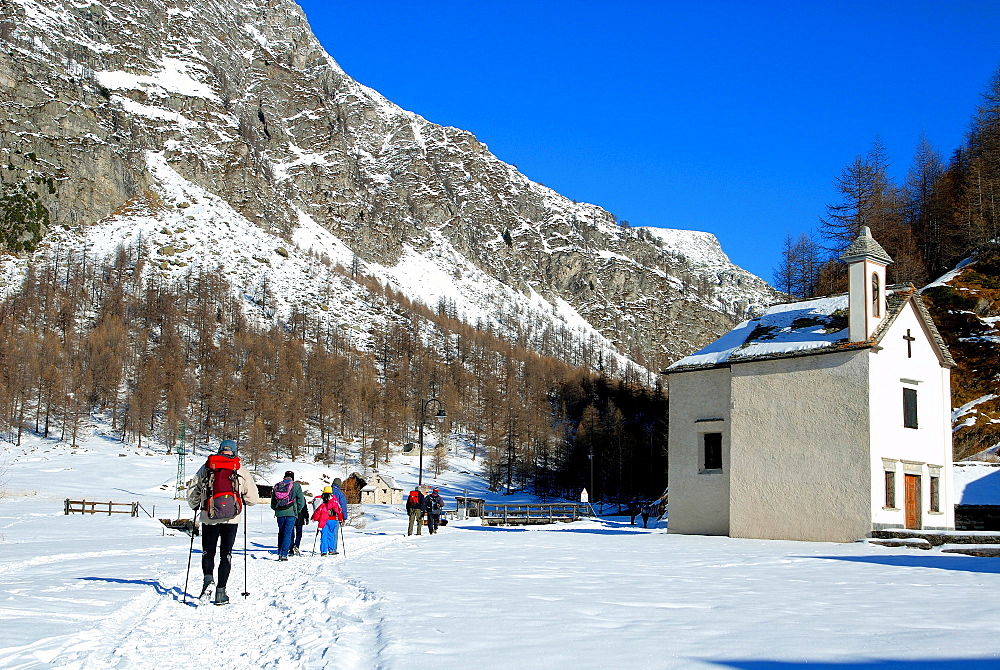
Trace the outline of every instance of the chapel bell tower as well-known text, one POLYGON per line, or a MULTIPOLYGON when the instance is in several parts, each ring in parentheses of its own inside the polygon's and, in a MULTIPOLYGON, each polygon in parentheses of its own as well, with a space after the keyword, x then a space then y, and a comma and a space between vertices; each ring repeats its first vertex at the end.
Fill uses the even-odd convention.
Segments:
POLYGON ((872 237, 868 226, 863 226, 858 236, 847 248, 841 258, 848 265, 849 283, 848 309, 849 313, 849 342, 859 342, 868 340, 886 315, 886 266, 893 261, 887 253, 872 237))

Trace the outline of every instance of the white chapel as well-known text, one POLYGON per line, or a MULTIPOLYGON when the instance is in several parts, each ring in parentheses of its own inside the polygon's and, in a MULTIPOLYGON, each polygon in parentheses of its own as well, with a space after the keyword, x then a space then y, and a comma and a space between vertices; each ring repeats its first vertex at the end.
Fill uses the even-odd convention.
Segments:
POLYGON ((865 226, 841 258, 848 264, 849 294, 771 306, 762 316, 743 323, 707 347, 669 366, 669 532, 752 538, 850 542, 881 529, 954 529, 952 466, 950 370, 955 364, 917 292, 911 285, 886 287, 886 267, 892 261, 865 226))

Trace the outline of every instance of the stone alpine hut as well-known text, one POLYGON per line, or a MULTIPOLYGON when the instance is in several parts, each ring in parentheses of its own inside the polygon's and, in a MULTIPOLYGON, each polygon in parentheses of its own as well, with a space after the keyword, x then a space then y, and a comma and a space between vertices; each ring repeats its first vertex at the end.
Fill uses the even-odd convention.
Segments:
POLYGON ((404 491, 395 481, 392 477, 381 475, 376 472, 371 480, 361 491, 361 502, 364 504, 384 504, 397 505, 403 503, 404 491))

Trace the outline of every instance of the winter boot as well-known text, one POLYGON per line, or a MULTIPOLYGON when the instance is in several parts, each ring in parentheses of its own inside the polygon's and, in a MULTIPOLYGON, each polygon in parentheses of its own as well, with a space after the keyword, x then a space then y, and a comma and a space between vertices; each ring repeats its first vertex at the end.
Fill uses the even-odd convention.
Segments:
POLYGON ((217 587, 215 594, 215 599, 214 603, 217 605, 224 605, 229 603, 229 599, 226 593, 225 587, 217 587))
POLYGON ((210 589, 214 584, 213 576, 210 574, 206 574, 208 575, 204 575, 203 587, 199 596, 199 599, 204 597, 208 593, 210 589))

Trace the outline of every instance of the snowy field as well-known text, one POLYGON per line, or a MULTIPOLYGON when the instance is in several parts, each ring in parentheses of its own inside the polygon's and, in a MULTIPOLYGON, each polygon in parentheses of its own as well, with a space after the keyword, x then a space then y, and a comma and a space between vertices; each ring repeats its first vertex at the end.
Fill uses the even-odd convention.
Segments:
MULTIPOLYGON (((75 448, 31 437, 19 449, 5 443, 6 497, 0 501, 0 668, 457 668, 615 668, 872 669, 911 670, 1000 668, 1000 560, 870 545, 783 542, 668 535, 665 522, 644 530, 619 517, 531 528, 487 528, 474 521, 453 522, 434 536, 406 537, 406 517, 401 507, 367 506, 359 526, 346 528, 344 551, 338 557, 303 556, 278 564, 275 553, 276 526, 267 507, 249 508, 246 558, 240 533, 229 590, 234 602, 224 608, 183 599, 190 539, 146 517, 62 515, 64 497, 140 503, 162 517, 176 517, 177 502, 172 500, 177 458, 117 443, 96 435, 75 448)), ((464 491, 499 500, 476 483, 473 461, 453 458, 452 469, 436 478, 447 500, 464 491)), ((292 467, 315 494, 321 475, 343 476, 343 471, 283 462, 276 470, 292 467)), ((407 489, 414 483, 415 458, 399 455, 390 471, 407 489)), ((188 593, 196 595, 200 581, 197 537, 188 593)), ((311 547, 315 525, 307 527, 303 548, 311 547)), ((188 473, 201 462, 189 458, 188 473)))

